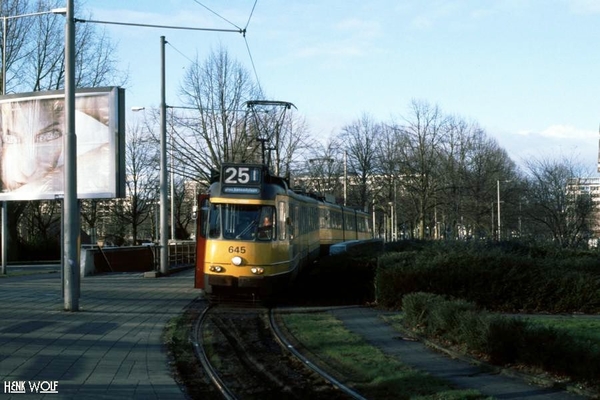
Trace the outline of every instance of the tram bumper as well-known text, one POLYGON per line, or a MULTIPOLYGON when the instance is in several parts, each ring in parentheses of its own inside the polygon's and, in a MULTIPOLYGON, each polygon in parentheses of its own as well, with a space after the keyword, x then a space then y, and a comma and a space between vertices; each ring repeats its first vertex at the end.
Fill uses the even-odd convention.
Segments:
POLYGON ((210 275, 208 278, 208 284, 212 286, 216 286, 236 288, 253 288, 271 290, 284 287, 289 281, 289 277, 288 273, 283 275, 271 276, 245 276, 237 277, 226 275, 210 275))

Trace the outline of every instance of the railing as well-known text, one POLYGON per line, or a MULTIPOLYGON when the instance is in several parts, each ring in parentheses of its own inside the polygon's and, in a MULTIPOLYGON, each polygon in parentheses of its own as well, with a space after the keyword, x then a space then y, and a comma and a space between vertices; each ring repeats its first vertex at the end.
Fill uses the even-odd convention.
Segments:
MULTIPOLYGON (((151 243, 141 246, 119 247, 103 247, 95 245, 82 245, 82 253, 81 270, 83 276, 99 272, 114 272, 147 271, 150 267, 156 271, 160 271, 160 246, 151 243)), ((168 248, 168 269, 171 270, 195 266, 195 256, 196 242, 192 240, 182 240, 180 241, 169 241, 168 248)))
POLYGON ((172 268, 190 266, 194 265, 195 261, 196 242, 192 240, 184 240, 180 241, 169 241, 168 250, 169 248, 168 259, 169 267, 172 268))
MULTIPOLYGON (((168 269, 182 268, 192 266, 195 264, 195 258, 196 242, 192 240, 178 240, 176 241, 170 240, 168 246, 168 269)), ((160 268, 160 246, 155 244, 150 246, 152 249, 154 256, 154 269, 159 272, 160 268)))

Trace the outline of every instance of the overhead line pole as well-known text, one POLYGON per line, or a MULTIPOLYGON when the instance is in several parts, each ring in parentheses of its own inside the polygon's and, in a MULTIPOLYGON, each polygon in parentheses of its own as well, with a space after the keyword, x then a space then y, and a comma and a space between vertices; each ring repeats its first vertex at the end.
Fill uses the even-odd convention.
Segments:
POLYGON ((167 194, 167 145, 166 122, 166 95, 165 62, 165 36, 160 36, 161 56, 161 88, 160 111, 160 272, 164 275, 168 275, 168 238, 167 233, 168 229, 167 210, 168 195, 167 194))
POLYGON ((64 216, 63 221, 64 243, 64 252, 63 256, 65 293, 64 298, 64 309, 68 311, 79 311, 80 281, 79 248, 79 232, 80 228, 79 213, 79 206, 77 196, 77 139, 75 129, 75 39, 74 0, 67 0, 67 7, 65 33, 65 122, 66 134, 64 140, 65 157, 64 166, 64 216))

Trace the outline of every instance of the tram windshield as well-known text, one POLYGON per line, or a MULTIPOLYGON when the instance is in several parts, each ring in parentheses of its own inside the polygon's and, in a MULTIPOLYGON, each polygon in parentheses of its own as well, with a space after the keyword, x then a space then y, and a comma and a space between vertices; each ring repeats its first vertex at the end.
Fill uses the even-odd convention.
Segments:
POLYGON ((212 204, 209 213, 209 237, 214 239, 219 238, 230 240, 253 240, 268 241, 272 240, 276 237, 275 228, 275 208, 271 206, 230 204, 212 204))

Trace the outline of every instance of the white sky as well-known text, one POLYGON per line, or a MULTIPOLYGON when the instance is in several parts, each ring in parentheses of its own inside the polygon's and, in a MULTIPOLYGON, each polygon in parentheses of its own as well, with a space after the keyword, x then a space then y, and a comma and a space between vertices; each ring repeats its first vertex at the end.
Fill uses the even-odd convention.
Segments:
MULTIPOLYGON (((600 0, 312 0, 292 1, 258 0, 247 30, 246 37, 260 83, 269 98, 292 102, 306 119, 313 135, 325 139, 367 112, 377 121, 387 122, 406 115, 411 98, 439 105, 444 112, 478 122, 519 163, 530 157, 575 156, 593 172, 597 164, 600 114, 600 0)), ((196 56, 203 61, 211 51, 221 45, 253 73, 244 38, 238 33, 196 32, 103 25, 117 43, 122 68, 129 68, 131 78, 126 90, 127 106, 157 107, 160 100, 160 35, 166 35, 167 105, 178 105, 179 86, 186 68, 196 56)), ((93 19, 100 20, 208 28, 237 29, 204 8, 203 4, 239 27, 245 27, 255 0, 164 0, 160 2, 126 0, 87 2, 93 19)))

